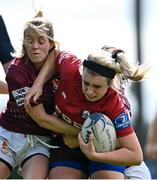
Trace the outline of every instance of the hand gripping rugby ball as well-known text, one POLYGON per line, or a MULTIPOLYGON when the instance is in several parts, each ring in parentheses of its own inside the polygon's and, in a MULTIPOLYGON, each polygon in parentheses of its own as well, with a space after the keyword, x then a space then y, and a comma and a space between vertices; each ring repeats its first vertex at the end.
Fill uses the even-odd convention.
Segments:
POLYGON ((82 127, 81 134, 83 140, 87 143, 88 141, 89 133, 92 133, 93 135, 93 141, 95 148, 97 152, 103 152, 115 150, 116 146, 116 142, 117 138, 115 128, 111 120, 105 115, 101 113, 93 113, 86 119, 82 127))

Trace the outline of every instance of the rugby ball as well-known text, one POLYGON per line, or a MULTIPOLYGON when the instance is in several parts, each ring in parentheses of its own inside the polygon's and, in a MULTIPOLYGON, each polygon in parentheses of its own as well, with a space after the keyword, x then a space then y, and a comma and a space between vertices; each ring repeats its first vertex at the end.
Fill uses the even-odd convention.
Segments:
POLYGON ((93 141, 95 148, 97 152, 102 152, 111 151, 115 150, 116 146, 116 142, 117 138, 115 129, 114 125, 110 119, 105 115, 101 113, 93 113, 86 119, 82 127, 81 134, 82 138, 86 144, 88 142, 89 134, 90 133, 94 134, 93 135, 93 141))

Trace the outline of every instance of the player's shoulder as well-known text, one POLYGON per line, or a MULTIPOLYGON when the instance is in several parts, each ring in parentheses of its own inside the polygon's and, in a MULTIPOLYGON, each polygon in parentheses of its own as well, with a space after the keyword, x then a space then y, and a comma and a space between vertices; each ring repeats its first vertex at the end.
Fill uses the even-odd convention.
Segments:
POLYGON ((23 71, 24 74, 25 70, 26 68, 27 70, 27 66, 26 63, 22 60, 24 59, 18 58, 14 58, 11 62, 9 67, 8 70, 9 71, 15 71, 19 72, 23 71))
POLYGON ((130 111, 128 107, 126 107, 126 106, 116 90, 112 89, 113 88, 108 88, 108 90, 105 96, 92 107, 98 111, 96 112, 105 112, 107 116, 111 119, 115 119, 118 115, 124 112, 126 112, 130 111))
POLYGON ((10 64, 10 67, 13 68, 20 68, 18 69, 23 71, 27 69, 34 69, 35 70, 33 67, 32 63, 22 58, 14 58, 10 64))
POLYGON ((11 61, 10 65, 15 65, 22 64, 22 59, 20 58, 16 58, 16 57, 11 61))
POLYGON ((69 51, 61 51, 59 55, 57 57, 58 64, 60 64, 64 62, 69 62, 70 64, 70 62, 74 63, 75 62, 80 61, 80 60, 76 55, 69 51))
POLYGON ((58 58, 57 63, 57 68, 60 74, 61 74, 61 78, 68 79, 70 78, 71 79, 75 78, 79 73, 79 69, 81 64, 81 60, 74 55, 70 52, 64 52, 66 51, 62 52, 58 58))
POLYGON ((10 77, 12 79, 16 79, 16 80, 21 78, 22 79, 27 79, 31 77, 35 76, 35 71, 33 67, 32 66, 32 65, 27 64, 24 60, 19 58, 14 58, 16 59, 13 59, 8 69, 7 73, 7 77, 10 77))

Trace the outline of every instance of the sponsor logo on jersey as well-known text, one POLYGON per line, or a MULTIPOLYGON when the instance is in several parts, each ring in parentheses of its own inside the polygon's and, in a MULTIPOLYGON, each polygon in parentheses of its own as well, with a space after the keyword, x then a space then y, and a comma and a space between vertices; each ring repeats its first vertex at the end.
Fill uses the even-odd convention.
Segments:
POLYGON ((115 126, 116 130, 121 130, 129 127, 130 125, 129 117, 127 113, 123 113, 121 114, 116 118, 114 122, 115 122, 115 126))
POLYGON ((26 87, 18 89, 12 91, 12 94, 18 106, 24 105, 24 99, 26 95, 30 88, 31 87, 26 87))

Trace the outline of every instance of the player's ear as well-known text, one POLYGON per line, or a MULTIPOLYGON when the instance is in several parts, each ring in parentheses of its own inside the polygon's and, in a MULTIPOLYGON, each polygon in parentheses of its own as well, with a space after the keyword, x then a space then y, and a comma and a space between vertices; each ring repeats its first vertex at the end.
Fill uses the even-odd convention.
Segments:
POLYGON ((112 86, 113 82, 113 79, 107 78, 107 83, 109 87, 112 86))
POLYGON ((55 47, 55 42, 54 41, 50 41, 50 49, 49 47, 50 50, 48 51, 53 51, 53 50, 55 47))

